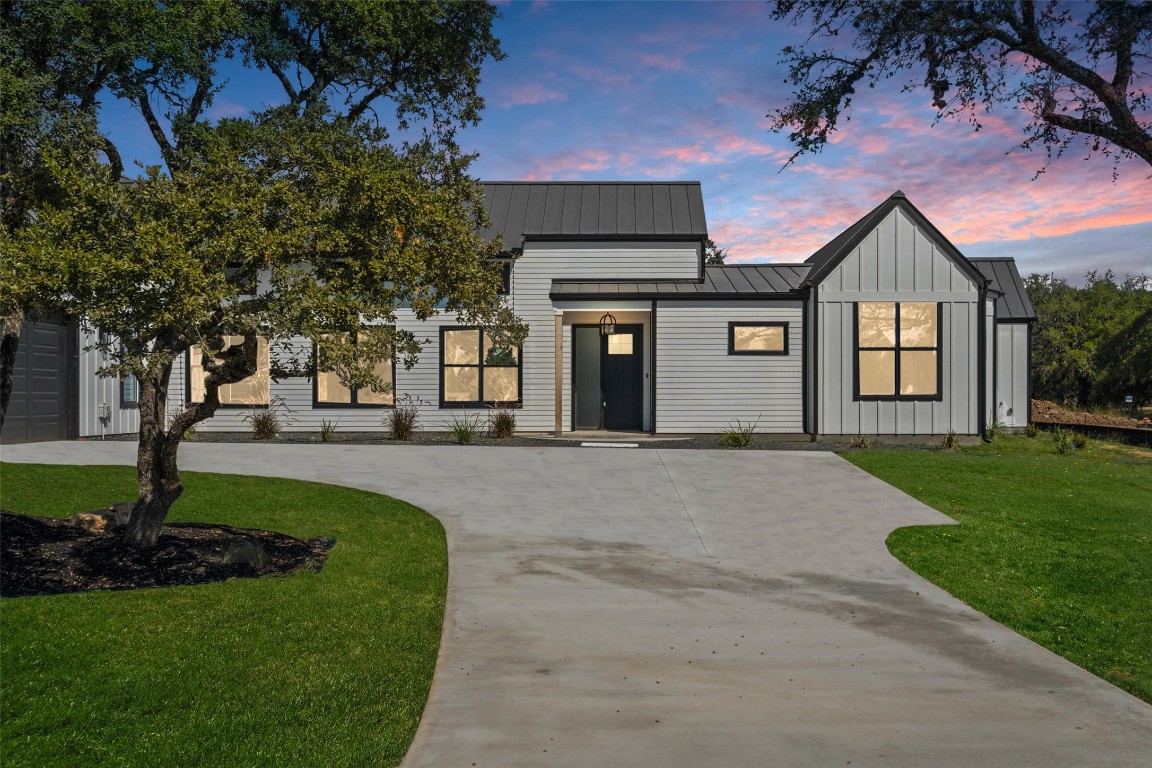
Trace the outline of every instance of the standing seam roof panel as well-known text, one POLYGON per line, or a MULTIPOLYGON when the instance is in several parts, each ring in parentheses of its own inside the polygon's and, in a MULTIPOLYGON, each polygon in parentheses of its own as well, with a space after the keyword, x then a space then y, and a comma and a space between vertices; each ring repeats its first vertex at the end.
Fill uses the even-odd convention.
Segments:
POLYGON ((654 225, 653 200, 654 187, 645 185, 646 186, 634 185, 636 204, 636 233, 641 234, 655 234, 654 225))
POLYGON ((508 231, 507 221, 512 191, 510 187, 496 189, 494 194, 488 199, 489 204, 488 213, 491 222, 490 235, 502 234, 508 231))
POLYGON ((693 230, 696 232, 707 232, 707 226, 702 194, 702 188, 698 185, 690 185, 687 189, 689 200, 689 208, 693 230))
POLYGON ((537 233, 541 231, 545 214, 545 207, 549 189, 545 186, 531 185, 525 218, 524 233, 537 233))
MULTIPOLYGON (((518 233, 523 233, 528 206, 529 188, 523 185, 515 185, 512 190, 508 213, 506 219, 507 223, 504 232, 509 233, 514 237, 518 233)), ((518 247, 520 242, 508 242, 506 237, 505 248, 518 247)))
POLYGON ((618 230, 617 220, 619 187, 606 185, 599 188, 600 195, 598 216, 599 234, 616 234, 618 230))
POLYGON ((658 235, 673 234, 671 201, 670 196, 670 190, 668 185, 654 185, 652 190, 654 233, 658 235))
POLYGON ((586 185, 581 188, 579 224, 579 233, 583 235, 594 235, 600 233, 599 222, 600 194, 600 187, 596 185, 586 185))
POLYGON ((578 234, 580 230, 582 191, 580 186, 563 187, 563 216, 560 228, 560 234, 578 234))
POLYGON ((563 221, 565 191, 564 187, 557 185, 548 185, 547 190, 547 197, 544 217, 540 229, 529 234, 540 234, 546 232, 559 232, 563 221))
POLYGON ((683 186, 669 187, 671 219, 672 231, 676 234, 689 234, 692 230, 691 213, 689 203, 687 189, 683 186))
POLYGON ((637 231, 637 217, 636 188, 632 185, 620 185, 617 194, 619 215, 617 221, 617 232, 632 232, 637 231))

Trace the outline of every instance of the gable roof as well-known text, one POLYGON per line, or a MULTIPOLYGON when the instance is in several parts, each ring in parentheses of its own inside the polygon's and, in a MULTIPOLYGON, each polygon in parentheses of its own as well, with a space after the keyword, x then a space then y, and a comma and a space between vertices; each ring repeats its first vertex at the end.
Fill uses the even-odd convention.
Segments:
POLYGON ((898 208, 911 219, 914 225, 928 234, 936 243, 947 258, 954 263, 978 285, 984 285, 987 278, 910 202, 902 191, 897 190, 886 200, 849 227, 804 261, 813 267, 804 282, 805 286, 817 284, 830 274, 894 209, 898 208))
POLYGON ((1036 321, 1037 317, 1026 291, 1016 266, 1014 259, 1006 257, 989 257, 987 258, 974 258, 970 260, 984 276, 991 280, 990 287, 1001 294, 996 300, 996 318, 998 322, 1036 321))
POLYGON ((759 298, 791 294, 798 291, 810 267, 803 264, 755 264, 743 265, 706 266, 703 281, 692 280, 614 281, 587 281, 553 280, 549 297, 555 299, 584 299, 608 297, 622 299, 678 299, 759 298))
POLYGON ((506 249, 519 248, 525 239, 599 240, 618 239, 700 240, 708 236, 700 182, 484 182, 485 207, 493 225, 480 233, 489 240, 503 234, 506 249))

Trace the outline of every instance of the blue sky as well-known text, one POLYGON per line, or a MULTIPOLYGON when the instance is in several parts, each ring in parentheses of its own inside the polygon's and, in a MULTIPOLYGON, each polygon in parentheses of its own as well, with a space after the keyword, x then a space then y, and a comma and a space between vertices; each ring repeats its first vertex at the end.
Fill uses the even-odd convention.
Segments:
MULTIPOLYGON (((955 122, 933 124, 934 111, 923 93, 901 94, 898 80, 888 89, 863 92, 833 145, 784 169, 792 150, 784 136, 768 132, 766 114, 790 95, 778 52, 783 45, 801 40, 803 31, 771 20, 767 2, 498 2, 503 15, 494 28, 509 58, 483 67, 481 91, 488 103, 480 125, 462 132, 461 144, 479 155, 473 173, 488 180, 698 180, 702 183, 710 232, 719 245, 730 249, 729 262, 800 261, 899 188, 968 256, 1015 256, 1023 273, 1052 271, 1075 282, 1088 269, 1152 273, 1152 170, 1141 161, 1127 161, 1114 182, 1110 162, 1074 150, 1033 181, 1045 158, 1042 151, 1006 153, 1024 137, 1025 116, 1008 106, 983 117, 979 134, 955 122)), ((237 68, 213 107, 215 117, 240 114, 278 99, 278 85, 266 75, 237 68)), ((103 117, 126 155, 154 163, 157 155, 140 117, 123 105, 107 104, 103 117)))

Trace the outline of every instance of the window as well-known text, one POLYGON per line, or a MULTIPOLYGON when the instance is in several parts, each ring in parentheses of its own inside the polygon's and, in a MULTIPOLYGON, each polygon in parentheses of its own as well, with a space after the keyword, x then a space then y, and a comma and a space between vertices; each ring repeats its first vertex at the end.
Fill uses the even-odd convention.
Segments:
POLYGON ((607 352, 610 355, 629 355, 633 354, 633 333, 629 332, 627 333, 615 333, 607 336, 608 347, 607 352))
POLYGON ((512 260, 503 260, 501 264, 501 288, 497 290, 498 295, 510 295, 511 291, 511 275, 513 264, 512 260))
MULTIPOLYGON (((396 401, 393 388, 395 367, 393 358, 375 364, 374 373, 389 387, 387 391, 376 392, 369 388, 348 388, 341 383, 337 372, 316 372, 315 379, 314 405, 322 407, 336 406, 357 407, 393 407, 396 401)), ((317 348, 317 360, 321 360, 324 353, 323 343, 317 348)))
POLYGON ((441 392, 441 407, 479 407, 485 405, 520 403, 521 372, 519 362, 520 350, 516 348, 494 346, 490 337, 479 328, 443 327, 440 336, 441 392))
POLYGON ((767 322, 763 323, 743 322, 729 322, 729 355, 788 355, 788 324, 784 322, 767 322))
MULTIPOLYGON (((257 406, 269 404, 270 361, 267 339, 260 336, 257 340, 257 373, 241 381, 224 385, 219 388, 219 398, 222 406, 257 406)), ((201 361, 202 353, 196 346, 189 350, 188 379, 188 400, 192 403, 204 402, 205 390, 204 382, 205 374, 201 361)), ((244 336, 226 336, 224 349, 243 343, 244 336)))
POLYGON ((122 408, 127 407, 138 407, 139 397, 139 383, 137 377, 131 374, 128 374, 120 379, 120 404, 122 408))
POLYGON ((939 338, 940 305, 936 303, 910 302, 859 302, 856 306, 856 399, 878 400, 883 399, 938 400, 941 396, 939 384, 940 372, 939 338))

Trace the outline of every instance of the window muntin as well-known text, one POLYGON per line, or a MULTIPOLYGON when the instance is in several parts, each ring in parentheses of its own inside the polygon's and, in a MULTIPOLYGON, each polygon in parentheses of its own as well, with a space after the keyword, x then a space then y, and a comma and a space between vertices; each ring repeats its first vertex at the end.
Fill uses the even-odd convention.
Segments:
POLYGON ((478 328, 441 328, 441 407, 460 407, 518 403, 521 399, 521 383, 520 352, 519 348, 495 346, 489 335, 478 328))
POLYGON ((784 322, 729 322, 728 355, 788 355, 788 324, 784 322))
POLYGON ((630 332, 628 333, 621 333, 611 334, 607 336, 607 354, 612 355, 629 355, 633 354, 633 349, 634 335, 630 332))
MULTIPOLYGON (((379 361, 374 367, 373 371, 384 383, 389 385, 388 391, 375 391, 370 388, 362 388, 350 389, 342 384, 337 373, 333 371, 317 371, 315 378, 315 406, 353 406, 392 407, 395 403, 394 380, 394 359, 379 361)), ((317 360, 323 355, 323 338, 316 351, 317 360)))
POLYGON ((856 306, 856 399, 940 399, 940 386, 939 321, 940 305, 932 302, 858 302, 856 306))
MULTIPOLYGON (((257 370, 255 374, 238 382, 220 386, 218 392, 221 406, 253 406, 268 405, 270 396, 270 366, 269 347, 266 337, 257 337, 257 370)), ((188 365, 189 403, 202 403, 205 395, 205 373, 201 361, 201 353, 198 347, 193 347, 189 352, 188 365)), ((243 343, 244 336, 224 336, 224 349, 243 343)))

